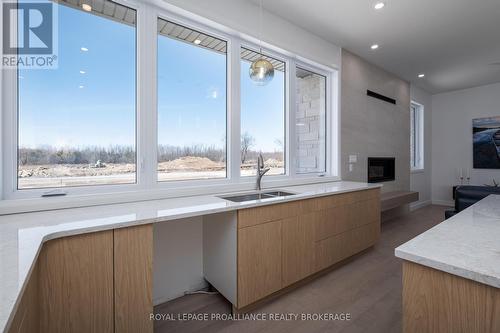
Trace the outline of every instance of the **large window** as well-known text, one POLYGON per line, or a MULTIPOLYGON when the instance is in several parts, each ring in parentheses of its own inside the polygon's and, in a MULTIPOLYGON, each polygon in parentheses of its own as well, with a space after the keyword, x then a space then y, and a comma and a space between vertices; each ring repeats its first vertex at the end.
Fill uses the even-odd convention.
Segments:
POLYGON ((57 69, 10 69, 2 72, 2 176, 3 197, 10 199, 33 198, 43 196, 103 194, 117 193, 134 199, 146 191, 153 197, 250 190, 254 188, 257 159, 262 154, 265 166, 270 169, 263 181, 263 188, 338 179, 337 109, 331 101, 336 101, 337 81, 336 70, 295 56, 291 53, 268 45, 262 50, 249 39, 228 28, 220 29, 218 24, 178 15, 156 5, 137 0, 106 0, 83 2, 46 0, 58 9, 57 69), (274 65, 274 78, 263 86, 252 81, 249 73, 252 62, 262 57, 274 65))
POLYGON ((296 122, 296 169, 298 174, 311 173, 322 173, 326 172, 326 77, 304 69, 296 67, 296 108, 295 112, 296 122))
POLYGON ((286 90, 285 83, 285 62, 269 57, 264 57, 274 65, 274 79, 264 86, 256 85, 249 76, 250 63, 261 56, 256 52, 242 47, 241 54, 241 176, 255 175, 258 154, 263 154, 265 166, 271 168, 267 175, 280 175, 285 173, 285 94, 286 90))
POLYGON ((58 5, 59 37, 58 68, 49 70, 18 69, 18 189, 48 188, 87 185, 136 183, 136 47, 135 10, 108 1, 89 12, 61 0, 58 5))
POLYGON ((411 170, 420 170, 424 169, 424 155, 423 135, 424 131, 423 120, 423 106, 419 104, 412 102, 410 108, 410 118, 411 124, 410 129, 410 140, 411 170))
POLYGON ((158 181, 218 178, 226 178, 226 76, 226 57, 227 43, 220 39, 159 18, 158 23, 158 181))

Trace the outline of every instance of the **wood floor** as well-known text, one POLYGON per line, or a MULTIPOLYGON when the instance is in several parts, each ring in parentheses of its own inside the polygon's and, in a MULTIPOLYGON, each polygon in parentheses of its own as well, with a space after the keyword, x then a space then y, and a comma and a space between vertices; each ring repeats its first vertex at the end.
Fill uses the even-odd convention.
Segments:
MULTIPOLYGON (((239 333, 254 332, 309 332, 372 332, 401 332, 401 288, 401 261, 394 256, 394 248, 437 224, 443 220, 446 207, 438 206, 427 206, 401 217, 383 223, 380 241, 376 246, 345 265, 258 308, 254 313, 350 313, 352 319, 348 321, 202 321, 195 320, 187 321, 175 321, 165 320, 155 321, 155 332, 235 332, 239 333)), ((155 313, 163 314, 196 313, 231 313, 230 304, 219 295, 189 295, 160 305, 155 308, 155 313)))

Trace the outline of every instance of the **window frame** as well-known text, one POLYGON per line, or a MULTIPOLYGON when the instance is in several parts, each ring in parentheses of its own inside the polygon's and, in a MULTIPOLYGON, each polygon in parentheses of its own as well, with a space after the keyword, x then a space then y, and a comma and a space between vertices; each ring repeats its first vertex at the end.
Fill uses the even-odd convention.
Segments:
MULTIPOLYGON (((101 204, 109 202, 121 202, 159 198, 253 190, 255 186, 255 177, 240 177, 241 94, 240 75, 240 47, 258 50, 260 45, 257 39, 168 4, 156 4, 146 3, 139 0, 112 0, 117 3, 136 10, 136 184, 118 184, 66 187, 61 188, 68 196, 49 199, 71 205, 83 206, 85 202, 95 202, 101 204), (226 178, 183 180, 159 182, 157 173, 158 117, 157 46, 158 40, 157 23, 158 17, 208 34, 226 41, 227 45, 226 64, 226 151, 227 157, 226 178), (91 197, 86 201, 79 200, 82 196, 91 197)), ((340 123, 339 100, 340 88, 339 75, 340 69, 334 66, 325 66, 275 46, 262 42, 262 53, 285 62, 285 150, 285 174, 263 177, 263 188, 325 182, 340 180, 340 123), (295 75, 297 66, 326 77, 326 143, 326 172, 296 174, 294 162, 295 155, 295 75)), ((17 139, 18 135, 17 86, 17 70, 3 70, 2 80, 3 132, 2 171, 3 199, 13 200, 20 199, 30 199, 41 200, 41 194, 56 188, 29 189, 17 190, 17 139)))
POLYGON ((410 136, 413 132, 414 139, 410 138, 410 166, 412 172, 420 172, 425 170, 424 143, 424 107, 423 105, 413 101, 411 101, 410 106, 410 136), (412 149, 413 147, 414 156, 412 156, 412 149))
MULTIPOLYGON (((139 162, 139 158, 142 154, 140 133, 139 122, 141 118, 141 108, 139 103, 140 65, 139 60, 141 47, 140 42, 139 14, 144 8, 144 4, 136 1, 110 0, 116 3, 130 8, 136 11, 135 43, 136 54, 135 83, 136 87, 135 106, 135 147, 136 163, 135 182, 122 184, 104 184, 44 188, 22 189, 18 189, 18 149, 19 127, 18 90, 18 68, 3 70, 4 74, 2 78, 4 87, 2 92, 3 110, 9 110, 3 113, 5 140, 2 147, 3 149, 2 153, 4 158, 2 182, 3 192, 3 199, 15 200, 16 199, 39 198, 45 193, 60 189, 67 193, 68 196, 73 196, 93 194, 101 194, 111 192, 123 192, 140 190, 141 186, 141 182, 140 175, 143 174, 143 165, 139 162)), ((12 22, 10 29, 17 35, 17 27, 16 22, 12 22)))
MULTIPOLYGON (((291 86, 290 88, 291 78, 290 68, 292 60, 277 52, 268 49, 262 48, 262 54, 283 62, 285 64, 284 83, 284 120, 283 124, 284 128, 284 149, 283 153, 285 166, 284 170, 284 174, 276 175, 266 175, 267 179, 276 180, 286 179, 292 175, 290 167, 291 166, 290 149, 290 143, 289 136, 291 116, 290 104, 291 86)), ((240 43, 239 51, 243 48, 259 53, 259 47, 258 45, 245 40, 240 43)), ((248 179, 254 179, 253 176, 240 176, 241 164, 240 160, 239 167, 238 176, 241 180, 240 182, 246 183, 248 179)), ((238 80, 241 94, 241 72, 238 80)), ((239 100, 239 105, 238 105, 240 116, 241 114, 241 100, 239 100)), ((238 54, 240 61, 238 64, 241 69, 241 57, 239 52, 238 54)), ((241 122, 238 125, 241 131, 241 122)), ((236 156, 239 160, 239 154, 236 156)))
POLYGON ((226 176, 218 178, 174 180, 170 181, 162 181, 158 180, 158 158, 157 154, 158 140, 158 69, 157 65, 158 51, 157 49, 159 33, 155 29, 155 38, 156 42, 154 51, 155 57, 154 61, 155 65, 155 107, 154 111, 155 127, 155 174, 154 179, 156 186, 160 188, 175 189, 180 187, 197 185, 199 186, 215 184, 228 184, 230 177, 231 164, 235 162, 230 157, 230 145, 233 141, 229 139, 230 129, 232 129, 231 116, 230 98, 232 91, 231 87, 233 78, 230 72, 230 64, 232 56, 231 40, 230 36, 226 35, 196 22, 192 22, 186 19, 183 20, 176 16, 165 12, 158 12, 156 16, 155 23, 160 19, 167 21, 202 32, 212 37, 217 38, 226 42, 226 122, 226 176))
MULTIPOLYGON (((300 175, 307 177, 314 175, 319 176, 331 174, 331 161, 329 158, 332 154, 332 147, 333 141, 328 139, 332 137, 332 128, 330 118, 332 118, 331 100, 331 93, 330 89, 331 81, 331 76, 328 72, 301 62, 296 62, 295 65, 294 72, 298 68, 305 70, 317 75, 321 76, 325 78, 325 145, 324 149, 325 157, 325 171, 315 171, 299 173, 295 174, 300 175)), ((294 98, 294 108, 296 104, 296 100, 294 98)), ((296 123, 294 123, 294 129, 296 129, 296 123)), ((292 140, 295 146, 296 141, 292 140)), ((294 121, 296 120, 294 114, 294 121)), ((294 74, 296 78, 296 73, 294 73, 294 74)), ((293 90, 296 92, 296 89, 293 90)))

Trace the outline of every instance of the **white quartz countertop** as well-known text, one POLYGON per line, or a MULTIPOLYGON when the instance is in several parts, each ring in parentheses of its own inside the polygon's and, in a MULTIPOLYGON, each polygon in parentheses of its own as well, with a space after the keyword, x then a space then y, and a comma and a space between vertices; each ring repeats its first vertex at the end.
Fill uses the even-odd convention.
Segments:
POLYGON ((395 255, 400 258, 439 270, 485 284, 493 287, 500 288, 500 195, 491 195, 463 211, 418 236, 395 249, 395 255))
POLYGON ((273 198, 236 203, 225 200, 213 195, 187 197, 88 207, 8 215, 0 216, 0 331, 4 333, 11 320, 42 245, 46 240, 72 235, 136 225, 163 222, 183 218, 210 214, 278 203, 380 187, 380 185, 363 183, 338 181, 326 183, 286 187, 282 187, 278 189, 297 194, 290 196, 273 198))

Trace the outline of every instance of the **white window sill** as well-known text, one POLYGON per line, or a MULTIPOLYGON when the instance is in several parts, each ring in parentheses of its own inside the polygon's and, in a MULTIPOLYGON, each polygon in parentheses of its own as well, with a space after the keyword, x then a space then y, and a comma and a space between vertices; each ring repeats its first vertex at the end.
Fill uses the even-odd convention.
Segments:
MULTIPOLYGON (((204 186, 200 184, 188 187, 171 188, 167 188, 152 190, 136 190, 123 192, 91 194, 71 195, 61 197, 41 198, 43 197, 19 199, 0 200, 0 215, 41 211, 50 210, 115 204, 183 197, 201 195, 220 195, 230 193, 253 190, 255 189, 255 177, 249 177, 247 182, 237 183, 213 184, 204 186)), ((262 178, 262 190, 274 188, 340 181, 340 177, 336 176, 312 177, 301 177, 284 179, 279 176, 274 177, 262 178)))

